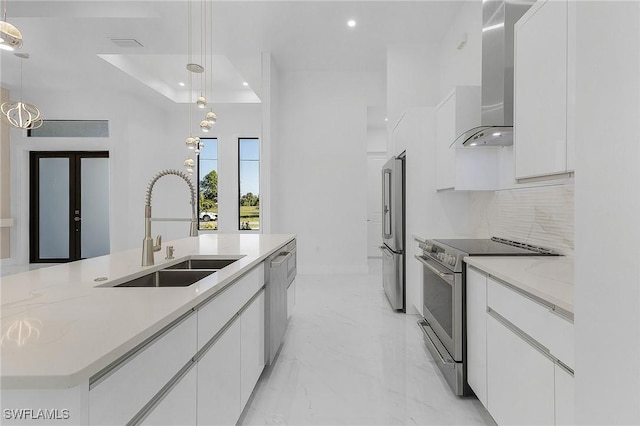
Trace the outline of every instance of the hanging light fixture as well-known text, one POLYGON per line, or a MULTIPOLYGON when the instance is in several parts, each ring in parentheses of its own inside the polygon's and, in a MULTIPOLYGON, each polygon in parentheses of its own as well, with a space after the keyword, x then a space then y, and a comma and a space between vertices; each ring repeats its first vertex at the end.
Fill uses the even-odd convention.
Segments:
POLYGON ((6 0, 5 0, 4 4, 3 13, 3 19, 0 23, 0 49, 5 50, 13 51, 21 48, 23 43, 22 36, 21 32, 13 25, 7 21, 6 14, 6 0))
POLYGON ((200 127, 203 132, 209 132, 212 126, 210 122, 206 119, 200 121, 200 127))
POLYGON ((29 58, 29 54, 17 53, 16 54, 20 59, 20 100, 16 102, 11 100, 2 104, 0 110, 10 124, 14 127, 22 129, 35 129, 41 127, 43 123, 39 109, 34 105, 22 101, 23 73, 23 60, 29 58))
POLYGON ((217 120, 217 114, 213 111, 212 107, 213 103, 213 56, 213 1, 211 1, 210 6, 210 38, 211 42, 210 44, 209 61, 209 66, 208 66, 210 82, 209 85, 209 98, 211 107, 209 111, 205 115, 205 120, 210 124, 209 129, 217 120))
POLYGON ((193 174, 195 165, 195 161, 191 158, 189 158, 183 162, 186 169, 189 174, 193 174))
POLYGON ((216 113, 211 110, 210 111, 206 113, 205 118, 210 124, 214 124, 217 120, 217 116, 216 113))
MULTIPOLYGON (((189 135, 185 140, 185 144, 188 149, 199 153, 200 141, 198 137, 193 137, 192 130, 192 118, 191 114, 192 102, 192 75, 195 73, 202 73, 205 69, 200 65, 192 62, 192 36, 191 32, 192 11, 191 0, 188 0, 188 23, 187 27, 188 35, 188 62, 186 66, 188 73, 188 93, 189 99, 187 103, 188 113, 188 121, 189 135)), ((192 174, 195 166, 195 162, 192 158, 188 158, 183 163, 188 173, 192 174)))

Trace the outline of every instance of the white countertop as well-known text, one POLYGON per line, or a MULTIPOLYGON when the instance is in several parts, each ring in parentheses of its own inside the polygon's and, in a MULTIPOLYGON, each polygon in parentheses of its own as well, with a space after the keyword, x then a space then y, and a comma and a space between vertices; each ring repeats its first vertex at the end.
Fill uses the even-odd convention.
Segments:
POLYGON ((569 312, 574 313, 573 301, 574 285, 574 266, 573 257, 556 256, 512 256, 508 257, 480 256, 464 257, 466 263, 479 269, 526 292, 542 299, 569 312))
POLYGON ((58 388, 71 387, 81 383, 128 352, 189 310, 216 293, 296 236, 289 234, 276 235, 256 234, 208 234, 193 238, 186 238, 164 243, 161 251, 155 253, 155 266, 141 267, 141 248, 8 276, 1 278, 0 296, 1 306, 1 387, 6 388, 58 388), (225 268, 188 287, 154 288, 119 288, 97 287, 112 282, 121 283, 124 276, 134 278, 179 262, 187 256, 245 256, 225 268), (174 245, 174 260, 164 260, 166 245, 174 245), (108 277, 108 281, 94 282, 96 277, 108 277))

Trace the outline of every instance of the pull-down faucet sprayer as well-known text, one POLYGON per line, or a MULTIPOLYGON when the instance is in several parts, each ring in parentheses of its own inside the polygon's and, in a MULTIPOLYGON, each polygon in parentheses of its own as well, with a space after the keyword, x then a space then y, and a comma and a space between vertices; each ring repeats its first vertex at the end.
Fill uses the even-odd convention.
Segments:
POLYGON ((198 236, 196 206, 196 190, 194 185, 188 175, 184 172, 173 169, 168 169, 160 172, 153 177, 147 187, 145 202, 145 236, 143 241, 142 256, 142 266, 149 266, 154 265, 154 259, 153 252, 161 250, 161 235, 158 236, 156 246, 154 244, 151 231, 151 201, 153 188, 155 184, 161 177, 169 175, 175 175, 181 178, 188 184, 191 198, 192 214, 190 221, 190 236, 194 237, 198 236))

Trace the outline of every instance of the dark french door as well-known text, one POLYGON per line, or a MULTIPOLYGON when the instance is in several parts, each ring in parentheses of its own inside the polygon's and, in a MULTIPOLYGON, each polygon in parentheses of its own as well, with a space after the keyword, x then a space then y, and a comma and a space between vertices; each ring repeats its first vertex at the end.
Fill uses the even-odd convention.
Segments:
POLYGON ((61 263, 108 254, 110 245, 109 238, 109 152, 31 152, 30 160, 30 263, 61 263))

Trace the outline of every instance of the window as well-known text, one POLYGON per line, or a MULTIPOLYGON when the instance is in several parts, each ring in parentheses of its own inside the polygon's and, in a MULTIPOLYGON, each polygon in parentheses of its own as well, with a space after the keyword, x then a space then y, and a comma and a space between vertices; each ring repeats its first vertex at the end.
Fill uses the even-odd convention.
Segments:
POLYGON ((218 230, 218 142, 216 138, 201 138, 204 145, 199 155, 198 180, 199 202, 198 208, 199 212, 199 229, 204 230, 218 230))
POLYGON ((238 169, 239 173, 239 230, 260 230, 259 190, 260 186, 259 174, 260 162, 260 150, 259 139, 255 138, 240 138, 239 141, 238 157, 239 165, 238 169))

